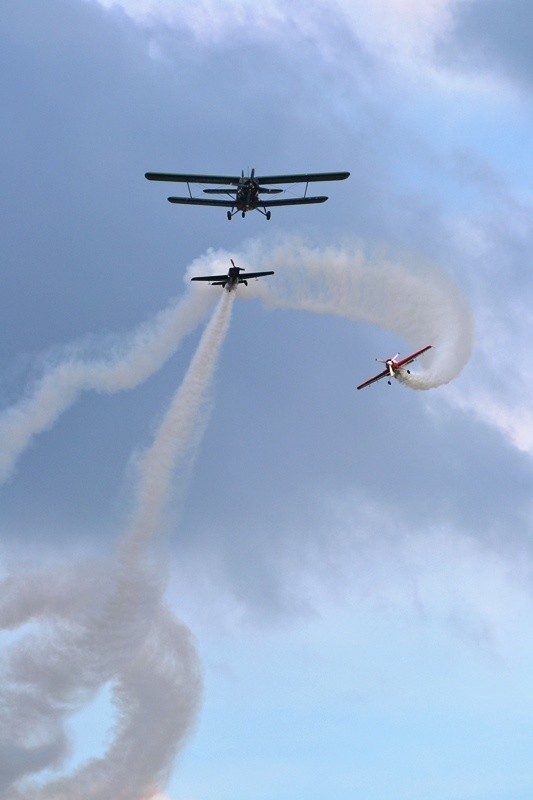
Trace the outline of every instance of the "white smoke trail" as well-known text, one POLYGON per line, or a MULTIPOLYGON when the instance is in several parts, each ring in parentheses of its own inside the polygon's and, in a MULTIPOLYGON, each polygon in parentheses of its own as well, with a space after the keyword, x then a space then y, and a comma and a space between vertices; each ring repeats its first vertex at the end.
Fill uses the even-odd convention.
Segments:
MULTIPOLYGON (((426 389, 447 383, 458 374, 470 356, 472 345, 472 320, 468 309, 457 288, 448 277, 434 267, 411 263, 407 266, 382 256, 367 258, 359 248, 313 248, 293 239, 271 250, 254 242, 240 255, 209 251, 189 267, 189 273, 226 271, 230 254, 239 259, 239 265, 257 269, 275 268, 275 280, 252 283, 245 297, 261 297, 270 307, 303 309, 316 313, 326 313, 374 323, 402 335, 415 348, 427 343, 433 344, 433 350, 425 357, 429 367, 425 372, 402 376, 402 381, 413 388, 426 389)), ((133 388, 148 378, 174 353, 184 335, 190 332, 210 308, 215 295, 200 290, 189 292, 183 299, 158 315, 153 323, 140 327, 120 354, 102 360, 84 361, 78 358, 69 358, 48 370, 29 397, 0 413, 0 483, 8 478, 21 454, 30 444, 36 434, 51 427, 58 418, 76 399, 81 392, 88 390, 111 393, 133 388)))
POLYGON ((275 269, 275 277, 251 283, 243 297, 260 297, 268 307, 298 309, 320 314, 329 314, 372 323, 400 335, 415 349, 431 343, 433 348, 424 359, 429 367, 423 372, 404 376, 403 382, 416 389, 429 389, 448 383, 460 372, 470 357, 473 341, 473 327, 471 314, 457 287, 447 275, 434 266, 416 262, 412 259, 405 264, 381 254, 369 257, 359 247, 312 248, 297 240, 290 240, 268 250, 259 242, 251 242, 241 254, 233 254, 237 264, 248 269, 275 269))
MULTIPOLYGON (((218 352, 229 322, 233 294, 225 293, 203 337, 196 355, 157 432, 152 446, 142 461, 135 516, 121 542, 119 563, 71 572, 61 569, 37 575, 8 578, 0 586, 0 629, 13 629, 29 623, 29 630, 16 641, 0 663, 0 800, 150 800, 165 783, 174 755, 194 719, 200 691, 199 671, 195 651, 186 628, 173 618, 162 602, 162 583, 147 566, 146 547, 158 533, 174 469, 188 458, 204 427, 207 395, 218 352), (113 740, 103 758, 95 758, 68 775, 41 786, 30 779, 46 767, 59 767, 68 751, 63 721, 106 684, 112 685, 117 718, 113 740)), ((293 240, 268 253, 256 242, 239 259, 239 265, 257 269, 276 269, 275 279, 251 284, 242 296, 260 297, 271 307, 304 309, 315 313, 340 315, 381 325, 405 337, 415 347, 429 342, 435 346, 430 370, 408 381, 417 388, 431 388, 453 379, 469 357, 472 334, 470 316, 455 286, 434 268, 398 264, 384 258, 367 259, 360 251, 347 248, 313 249, 293 240)), ((214 295, 203 292, 165 312, 155 324, 138 333, 126 355, 99 362, 68 361, 47 372, 33 396, 0 416, 0 475, 6 476, 35 433, 51 425, 81 390, 117 391, 137 385, 162 364, 174 350, 181 336, 195 325, 214 295)), ((220 260, 210 252, 205 258, 202 271, 221 271, 220 260)))
POLYGON ((213 297, 204 292, 191 289, 183 298, 158 314, 153 322, 141 326, 118 351, 104 359, 85 361, 78 357, 71 356, 46 371, 31 395, 15 405, 0 412, 0 483, 6 480, 13 470, 18 458, 29 445, 36 434, 50 428, 62 413, 73 404, 81 392, 91 390, 106 393, 114 393, 135 388, 159 369, 175 352, 184 336, 191 332, 208 312, 213 303, 213 297))
MULTIPOLYGON (((161 588, 158 582, 140 563, 135 567, 130 563, 127 569, 109 568, 100 572, 98 590, 82 610, 77 603, 76 585, 73 579, 70 592, 64 594, 62 612, 49 617, 39 610, 39 617, 45 624, 26 634, 13 647, 3 666, 0 712, 0 797, 4 800, 105 800, 140 800, 153 794, 167 778, 175 753, 195 718, 200 694, 200 677, 196 654, 188 630, 171 615, 161 602, 161 588), (112 685, 116 719, 113 741, 103 757, 92 759, 69 775, 42 785, 27 780, 46 767, 59 766, 67 753, 67 741, 63 729, 65 718, 94 696, 100 686, 112 685)), ((53 573, 45 576, 53 582, 59 575, 53 573)), ((21 593, 27 591, 20 580, 21 593)), ((54 595, 53 583, 48 586, 54 595)))
POLYGON ((146 543, 159 529, 161 512, 168 496, 170 480, 178 458, 185 456, 189 452, 203 432, 202 420, 204 416, 207 393, 218 354, 229 324, 234 292, 224 292, 217 309, 205 331, 185 378, 172 400, 169 408, 157 432, 152 446, 144 457, 141 466, 141 480, 137 496, 138 506, 133 526, 126 534, 125 543, 128 548, 146 543))
POLYGON ((164 787, 176 751, 192 724, 198 707, 201 682, 196 654, 187 629, 163 606, 161 581, 148 569, 145 547, 160 531, 162 511, 168 498, 172 475, 181 458, 185 460, 205 427, 208 393, 219 350, 229 324, 233 294, 224 292, 187 372, 141 464, 136 512, 121 542, 119 564, 68 572, 59 570, 23 578, 8 578, 0 586, 0 629, 13 629, 25 623, 43 621, 16 643, 0 665, 0 799, 9 800, 150 800, 164 787), (93 759, 71 773, 42 786, 28 779, 43 768, 58 766, 65 757, 67 744, 63 728, 64 720, 106 683, 112 685, 117 720, 111 745, 103 757, 93 759))

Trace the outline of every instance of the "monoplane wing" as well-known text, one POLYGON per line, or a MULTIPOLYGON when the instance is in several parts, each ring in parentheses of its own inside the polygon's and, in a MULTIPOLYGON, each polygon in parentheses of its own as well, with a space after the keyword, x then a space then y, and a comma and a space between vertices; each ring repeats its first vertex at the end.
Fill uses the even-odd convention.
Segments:
POLYGON ((357 387, 358 390, 364 388, 385 377, 397 377, 397 373, 401 373, 404 366, 408 365, 418 357, 432 348, 432 345, 428 345, 400 360, 396 360, 396 357, 386 360, 387 368, 377 375, 367 380, 358 386, 357 387))
POLYGON ((357 386, 357 390, 364 388, 376 382, 385 377, 389 376, 389 371, 387 368, 377 375, 365 381, 361 384, 357 386))
POLYGON ((275 274, 273 271, 263 271, 261 272, 253 272, 247 273, 245 272, 239 275, 239 280, 246 279, 256 278, 275 274))
POLYGON ((272 207, 293 205, 306 204, 321 203, 325 202, 328 198, 327 196, 317 196, 313 197, 290 198, 269 200, 260 200, 258 204, 261 207, 272 207))
POLYGON ((416 352, 400 360, 395 362, 395 368, 401 367, 410 363, 422 354, 432 348, 432 345, 428 345, 416 352))
POLYGON ((190 281, 205 281, 211 283, 217 281, 223 282, 227 282, 229 278, 227 274, 223 275, 219 275, 201 276, 192 277, 190 281))
POLYGON ((350 172, 332 172, 328 173, 317 173, 269 176, 255 176, 255 180, 260 184, 274 184, 297 183, 303 183, 321 181, 326 181, 343 180, 349 177, 350 172))
POLYGON ((235 200, 211 199, 204 198, 182 197, 168 197, 169 202, 177 204, 183 204, 207 206, 212 206, 232 208, 235 206, 235 200))
POLYGON ((147 180, 174 182, 208 184, 217 184, 238 185, 242 180, 242 176, 221 176, 211 175, 189 174, 181 174, 150 172, 146 172, 145 176, 147 180))

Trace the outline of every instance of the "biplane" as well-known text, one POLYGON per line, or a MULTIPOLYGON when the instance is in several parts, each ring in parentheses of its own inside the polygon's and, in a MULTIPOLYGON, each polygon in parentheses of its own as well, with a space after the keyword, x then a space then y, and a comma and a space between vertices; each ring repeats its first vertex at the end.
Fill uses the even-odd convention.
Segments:
POLYGON ((403 371, 410 375, 410 370, 405 368, 422 354, 432 348, 432 345, 429 345, 402 359, 398 360, 399 352, 393 357, 386 359, 382 359, 376 358, 376 361, 384 363, 386 367, 382 372, 360 384, 357 388, 359 390, 368 386, 384 378, 388 378, 388 384, 391 385, 391 378, 400 378, 403 371))
POLYGON ((204 281, 214 285, 220 285, 228 291, 232 291, 239 284, 247 285, 248 279, 257 278, 274 274, 273 271, 252 272, 248 273, 244 271, 244 268, 235 266, 233 259, 230 259, 232 265, 229 269, 227 275, 221 275, 199 276, 191 278, 191 281, 204 281))
POLYGON ((168 196, 169 203, 223 207, 227 208, 227 217, 230 221, 234 215, 241 212, 243 219, 248 211, 257 210, 270 220, 272 207, 322 203, 327 200, 328 196, 307 196, 308 183, 315 182, 343 180, 349 177, 350 172, 339 172, 260 176, 255 175, 253 168, 249 176, 245 176, 243 171, 240 176, 160 173, 156 172, 148 172, 144 174, 148 180, 187 183, 189 196, 168 196), (285 191, 275 184, 294 184, 296 183, 306 183, 302 197, 271 198, 285 191), (210 197, 193 196, 190 184, 212 184, 218 186, 203 188, 203 193, 210 197))

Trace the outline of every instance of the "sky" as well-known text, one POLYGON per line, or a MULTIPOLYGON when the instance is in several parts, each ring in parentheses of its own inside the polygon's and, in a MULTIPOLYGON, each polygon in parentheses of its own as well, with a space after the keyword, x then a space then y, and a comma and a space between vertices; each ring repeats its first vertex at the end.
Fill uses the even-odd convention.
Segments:
POLYGON ((529 800, 533 790, 532 484, 533 424, 531 368, 533 66, 530 35, 533 9, 526 0, 293 0, 197 0, 0 0, 0 48, 3 284, 0 347, 0 800, 295 800, 354 800, 529 800), (256 211, 228 222, 224 210, 170 205, 166 199, 179 185, 147 182, 145 171, 236 174, 253 169, 259 174, 348 170, 349 180, 319 185, 329 199, 322 205, 273 209, 270 222, 256 211), (376 369, 375 358, 407 352, 433 344, 407 384, 380 382, 358 393, 354 388, 376 369), (230 294, 189 281, 193 275, 227 270, 230 258, 251 269, 273 269, 275 274, 230 294))

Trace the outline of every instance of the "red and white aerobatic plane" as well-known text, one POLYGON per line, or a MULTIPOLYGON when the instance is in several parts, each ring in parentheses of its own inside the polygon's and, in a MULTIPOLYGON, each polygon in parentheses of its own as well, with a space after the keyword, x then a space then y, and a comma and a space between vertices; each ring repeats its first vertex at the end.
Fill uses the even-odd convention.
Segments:
POLYGON ((404 370, 410 375, 410 370, 404 368, 422 354, 432 348, 432 345, 429 345, 402 359, 398 360, 399 352, 393 357, 386 359, 382 359, 376 358, 376 361, 382 362, 386 365, 386 369, 381 372, 377 375, 365 381, 357 387, 358 390, 366 387, 373 383, 378 381, 383 378, 388 377, 388 383, 391 384, 390 378, 398 378, 404 370))

